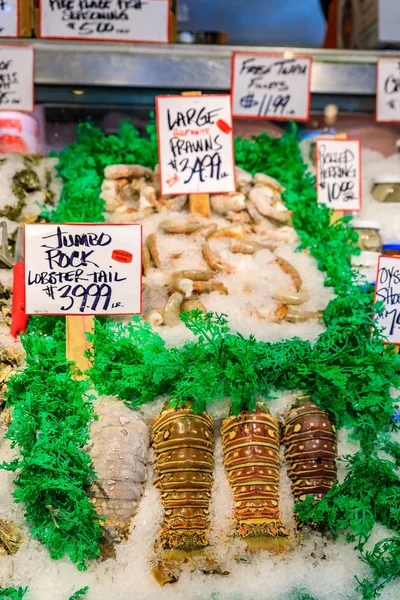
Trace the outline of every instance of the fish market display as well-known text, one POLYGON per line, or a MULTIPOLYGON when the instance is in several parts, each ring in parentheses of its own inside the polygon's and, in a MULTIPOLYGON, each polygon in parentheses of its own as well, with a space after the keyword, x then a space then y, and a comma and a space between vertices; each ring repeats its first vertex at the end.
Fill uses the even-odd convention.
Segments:
POLYGON ((289 411, 285 417, 283 432, 283 442, 285 446, 285 456, 289 464, 288 474, 292 482, 292 492, 297 502, 305 499, 307 495, 311 495, 320 500, 330 489, 337 476, 337 472, 335 460, 337 456, 337 443, 335 426, 329 416, 314 403, 309 396, 303 396, 298 399, 297 405, 289 411))
POLYGON ((156 454, 157 486, 161 493, 161 499, 164 509, 164 520, 156 547, 156 565, 153 571, 156 580, 162 585, 176 581, 179 576, 180 564, 194 556, 200 555, 209 544, 207 534, 210 526, 209 519, 209 508, 213 478, 214 461, 213 456, 214 442, 213 419, 205 413, 194 414, 189 402, 184 407, 175 408, 168 404, 154 421, 152 429, 152 445, 156 454))
MULTIPOLYGON (((90 496, 99 515, 106 518, 103 528, 105 542, 108 547, 116 542, 120 542, 128 537, 131 522, 137 511, 144 488, 149 440, 149 436, 147 426, 140 414, 130 410, 121 401, 110 399, 101 402, 97 409, 98 420, 94 421, 91 428, 90 454, 98 479, 93 482, 90 491, 90 496)), ((108 550, 111 555, 113 550, 108 550)))
POLYGON ((279 439, 279 423, 262 403, 258 403, 255 412, 242 411, 238 416, 231 416, 222 422, 221 433, 225 467, 230 485, 233 491, 235 501, 234 518, 235 532, 244 539, 251 550, 267 549, 277 553, 288 547, 289 535, 281 521, 279 511, 279 482, 280 478, 279 439))
POLYGON ((298 237, 292 225, 293 212, 287 209, 281 197, 284 187, 272 177, 262 173, 254 176, 236 167, 237 192, 211 195, 209 202, 211 209, 210 218, 193 212, 187 196, 161 197, 158 166, 154 171, 139 165, 113 165, 106 168, 101 197, 105 200, 106 220, 111 223, 142 223, 144 236, 143 253, 143 315, 154 327, 173 328, 180 325, 179 315, 182 311, 197 308, 203 311, 226 312, 226 307, 232 306, 237 313, 235 327, 251 333, 258 332, 257 323, 272 325, 318 323, 331 293, 322 287, 322 293, 315 295, 308 271, 318 272, 315 263, 307 254, 296 252, 298 237))

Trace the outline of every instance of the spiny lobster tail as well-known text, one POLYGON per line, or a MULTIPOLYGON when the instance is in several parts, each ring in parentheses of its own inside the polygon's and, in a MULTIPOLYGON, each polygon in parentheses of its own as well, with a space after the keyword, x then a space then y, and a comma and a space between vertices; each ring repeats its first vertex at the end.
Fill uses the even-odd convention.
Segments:
MULTIPOLYGON (((182 561, 202 551, 208 544, 207 533, 209 529, 209 507, 213 482, 213 473, 214 463, 213 456, 214 442, 213 419, 205 413, 195 414, 188 402, 182 407, 165 406, 160 416, 155 419, 152 429, 152 443, 156 456, 156 467, 157 473, 156 486, 160 489, 162 502, 165 510, 164 520, 157 547, 167 552, 165 556, 172 560, 182 561)), ((155 572, 156 577, 162 584, 168 581, 161 581, 155 572)))
POLYGON ((289 535, 281 522, 279 511, 279 423, 262 403, 257 403, 255 412, 242 411, 238 416, 231 416, 223 421, 221 431, 225 468, 235 499, 234 522, 236 533, 245 540, 250 550, 267 549, 278 553, 289 546, 289 535))
POLYGON ((282 440, 285 446, 285 456, 289 465, 288 474, 292 482, 292 493, 297 501, 304 500, 308 494, 319 500, 330 490, 337 476, 336 462, 337 452, 336 427, 328 414, 318 407, 309 396, 301 396, 295 406, 285 415, 282 440))

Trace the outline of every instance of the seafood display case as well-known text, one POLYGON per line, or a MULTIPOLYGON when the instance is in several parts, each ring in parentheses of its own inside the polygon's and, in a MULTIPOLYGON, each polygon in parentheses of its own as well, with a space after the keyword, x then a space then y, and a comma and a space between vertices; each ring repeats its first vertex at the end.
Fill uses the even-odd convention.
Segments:
POLYGON ((35 50, 35 112, 17 117, 0 112, 0 211, 2 234, 0 264, 0 599, 49 600, 106 599, 275 600, 397 600, 400 596, 400 505, 398 413, 399 363, 396 347, 386 345, 374 318, 374 288, 379 255, 400 255, 400 125, 375 121, 376 64, 378 56, 400 57, 400 53, 282 48, 107 43, 46 40, 31 40, 35 50), (188 195, 162 196, 154 98, 183 92, 230 93, 232 53, 239 51, 312 56, 310 119, 301 123, 246 119, 233 119, 236 191, 193 200, 188 195), (77 375, 66 358, 66 318, 47 315, 27 317, 21 309, 25 298, 15 284, 23 256, 22 230, 25 222, 142 224, 142 313, 136 317, 98 317, 87 336, 86 371, 77 375), (362 209, 357 215, 337 216, 316 201, 315 139, 340 134, 362 140, 362 209), (27 330, 22 338, 9 335, 27 330))

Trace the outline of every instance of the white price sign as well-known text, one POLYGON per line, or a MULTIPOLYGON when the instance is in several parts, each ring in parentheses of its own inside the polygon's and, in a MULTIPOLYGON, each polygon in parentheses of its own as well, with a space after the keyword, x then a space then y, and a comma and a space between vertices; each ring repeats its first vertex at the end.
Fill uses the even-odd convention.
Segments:
POLYGON ((169 28, 170 0, 40 0, 40 37, 45 38, 111 41, 153 42, 165 43, 169 42, 169 28))
POLYGON ((29 46, 14 45, 0 45, 0 110, 34 111, 34 54, 33 47, 29 46))
POLYGON ((233 54, 232 61, 232 83, 231 88, 233 113, 233 117, 258 118, 273 120, 292 120, 305 121, 309 119, 310 101, 310 89, 312 62, 312 58, 307 56, 288 57, 284 55, 276 55, 238 52, 233 54))
POLYGON ((25 229, 25 278, 26 314, 76 315, 135 314, 141 312, 142 234, 141 225, 57 224, 26 224, 25 229))
POLYGON ((0 37, 18 37, 18 0, 0 0, 0 37))
POLYGON ((382 315, 374 317, 382 328, 383 326, 383 336, 387 337, 389 343, 400 345, 400 257, 384 256, 380 256, 378 263, 375 292, 375 301, 383 301, 385 306, 382 315))
POLYGON ((327 205, 331 209, 347 212, 361 211, 361 160, 360 139, 329 139, 321 138, 316 140, 316 159, 318 203, 327 205))
POLYGON ((400 60, 395 58, 378 58, 377 65, 376 105, 376 120, 379 122, 391 122, 400 121, 400 60))
POLYGON ((174 195, 198 193, 222 193, 235 191, 235 177, 231 104, 229 95, 206 95, 202 96, 168 96, 156 98, 156 106, 159 148, 159 159, 161 179, 161 195, 174 195))

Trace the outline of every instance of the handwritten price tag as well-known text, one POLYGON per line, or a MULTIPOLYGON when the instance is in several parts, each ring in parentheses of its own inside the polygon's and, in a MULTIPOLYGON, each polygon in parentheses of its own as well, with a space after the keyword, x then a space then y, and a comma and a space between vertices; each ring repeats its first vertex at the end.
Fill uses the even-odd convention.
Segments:
POLYGON ((400 60, 395 58, 379 58, 377 62, 376 108, 376 120, 380 122, 389 122, 400 121, 400 60))
POLYGON ((330 208, 344 212, 361 210, 361 163, 360 140, 356 139, 346 139, 342 140, 321 138, 316 141, 316 158, 318 203, 325 204, 330 208))
POLYGON ((17 0, 0 0, 0 37, 18 37, 18 11, 17 0))
POLYGON ((169 24, 170 0, 40 0, 40 37, 49 38, 83 39, 117 41, 156 42, 169 42, 169 24))
POLYGON ((233 116, 247 118, 264 118, 279 120, 285 120, 292 119, 300 121, 308 120, 310 103, 310 85, 312 61, 312 57, 299 57, 287 58, 283 55, 277 55, 246 53, 234 53, 232 60, 232 94, 233 116))
POLYGON ((202 96, 182 96, 156 97, 156 105, 159 146, 159 160, 161 175, 161 187, 162 195, 176 195, 183 194, 231 192, 235 190, 232 121, 230 99, 230 95, 206 95, 202 96))
POLYGON ((142 234, 140 225, 71 225, 27 224, 25 228, 25 275, 26 309, 27 314, 88 315, 111 314, 133 314, 141 312, 141 244, 142 234))
POLYGON ((385 307, 382 316, 376 317, 378 324, 384 328, 383 335, 388 338, 388 343, 393 343, 400 346, 400 257, 380 256, 378 264, 375 293, 375 301, 384 301, 385 307))
POLYGON ((34 111, 34 55, 33 48, 29 46, 11 45, 0 45, 0 110, 34 111))

